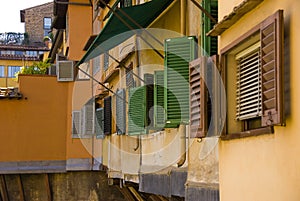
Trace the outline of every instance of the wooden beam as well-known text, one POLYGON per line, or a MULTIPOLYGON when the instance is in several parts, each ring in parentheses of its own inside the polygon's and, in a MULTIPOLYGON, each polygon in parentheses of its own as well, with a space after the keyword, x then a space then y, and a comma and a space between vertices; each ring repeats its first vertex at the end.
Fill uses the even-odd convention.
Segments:
POLYGON ((21 176, 19 173, 17 176, 17 184, 19 189, 20 195, 20 201, 25 201, 24 190, 22 182, 21 176))
POLYGON ((52 198, 51 187, 49 179, 49 176, 46 172, 45 177, 45 184, 47 195, 48 201, 52 201, 52 198))
POLYGON ((9 201, 8 192, 7 193, 7 188, 4 175, 0 175, 0 190, 1 196, 3 201, 9 201))
POLYGON ((132 187, 128 187, 128 188, 130 191, 138 201, 143 201, 143 199, 137 191, 132 187))

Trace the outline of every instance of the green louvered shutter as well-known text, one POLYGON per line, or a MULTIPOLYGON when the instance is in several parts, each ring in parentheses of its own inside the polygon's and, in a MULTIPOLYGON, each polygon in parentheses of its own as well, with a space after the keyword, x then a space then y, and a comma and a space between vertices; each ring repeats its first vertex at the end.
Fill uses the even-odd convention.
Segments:
POLYGON ((146 99, 146 87, 142 86, 140 87, 130 88, 129 91, 129 98, 128 103, 129 101, 128 116, 128 134, 131 135, 136 135, 145 133, 145 127, 146 107, 145 101, 146 99))
POLYGON ((159 128, 163 128, 165 124, 165 120, 164 103, 164 71, 155 71, 154 74, 154 127, 159 128))
POLYGON ((103 139, 104 137, 104 130, 103 132, 104 127, 104 123, 103 108, 97 108, 95 114, 96 121, 95 126, 96 138, 99 139, 103 139))
MULTIPOLYGON (((206 33, 210 31, 213 27, 216 24, 214 23, 213 23, 209 17, 207 17, 203 12, 202 17, 202 37, 201 35, 202 41, 202 47, 204 52, 203 55, 206 56, 211 56, 217 54, 218 48, 218 44, 217 37, 214 37, 206 36, 206 33)), ((203 8, 207 10, 215 20, 218 20, 218 1, 216 0, 203 0, 202 4, 203 8)))
POLYGON ((197 45, 195 41, 195 37, 183 37, 179 38, 166 39, 165 43, 165 77, 164 84, 165 88, 164 92, 166 116, 166 127, 178 127, 180 123, 188 123, 189 119, 189 62, 196 58, 196 49, 197 45))
POLYGON ((125 90, 123 89, 121 89, 116 92, 116 122, 117 134, 125 134, 126 132, 126 101, 125 90))

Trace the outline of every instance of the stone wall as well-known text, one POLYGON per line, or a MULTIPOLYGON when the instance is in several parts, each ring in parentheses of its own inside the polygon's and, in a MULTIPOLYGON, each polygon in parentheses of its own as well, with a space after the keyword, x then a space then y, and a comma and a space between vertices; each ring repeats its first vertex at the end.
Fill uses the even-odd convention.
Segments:
POLYGON ((81 201, 99 201, 103 200, 108 201, 122 201, 126 199, 118 185, 109 186, 106 173, 104 172, 81 171, 79 172, 55 173, 51 174, 12 174, 0 175, 0 200, 19 200, 42 201, 50 200, 57 201, 64 201, 68 200, 81 201), (3 195, 5 191, 6 195, 3 195))

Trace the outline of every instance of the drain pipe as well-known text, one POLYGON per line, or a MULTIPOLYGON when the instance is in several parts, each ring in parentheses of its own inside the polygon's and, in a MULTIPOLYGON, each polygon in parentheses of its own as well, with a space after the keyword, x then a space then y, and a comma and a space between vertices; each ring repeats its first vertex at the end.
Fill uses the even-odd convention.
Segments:
MULTIPOLYGON (((187 128, 186 130, 186 125, 180 125, 178 130, 180 137, 179 135, 180 144, 180 148, 181 156, 178 162, 177 161, 177 166, 180 167, 185 163, 186 159, 186 134, 187 128)), ((182 35, 186 35, 186 24, 187 16, 186 18, 187 10, 187 0, 180 0, 180 17, 181 33, 182 35)))
POLYGON ((187 129, 185 128, 188 126, 184 125, 180 125, 178 129, 179 134, 180 146, 180 152, 181 156, 178 162, 177 163, 177 167, 180 167, 185 163, 186 159, 186 133, 187 129))

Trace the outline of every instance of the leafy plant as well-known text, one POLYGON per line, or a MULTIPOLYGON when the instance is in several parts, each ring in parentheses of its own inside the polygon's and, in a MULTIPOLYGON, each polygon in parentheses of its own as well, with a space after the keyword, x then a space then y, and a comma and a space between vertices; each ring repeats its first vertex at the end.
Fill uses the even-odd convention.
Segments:
POLYGON ((46 74, 47 70, 51 65, 49 62, 49 59, 46 59, 48 60, 38 62, 34 62, 31 66, 26 67, 22 66, 20 71, 15 74, 15 75, 18 80, 18 75, 21 74, 46 74))

